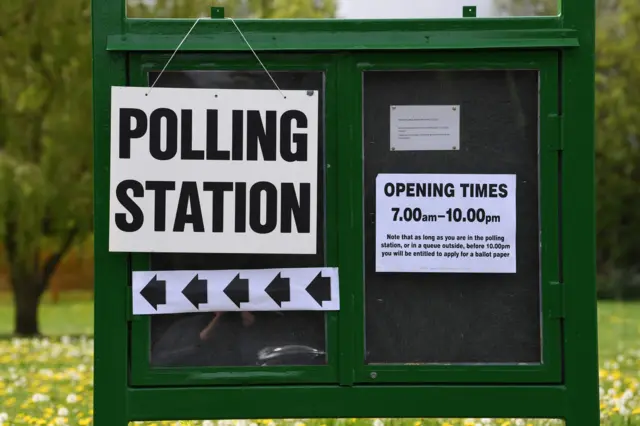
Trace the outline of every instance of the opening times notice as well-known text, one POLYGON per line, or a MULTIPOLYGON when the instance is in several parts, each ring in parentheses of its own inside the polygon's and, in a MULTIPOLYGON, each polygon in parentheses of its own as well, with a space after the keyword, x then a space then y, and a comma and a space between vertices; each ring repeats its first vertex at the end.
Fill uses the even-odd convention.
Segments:
POLYGON ((379 174, 376 181, 376 272, 508 273, 516 273, 516 175, 392 174, 379 174))

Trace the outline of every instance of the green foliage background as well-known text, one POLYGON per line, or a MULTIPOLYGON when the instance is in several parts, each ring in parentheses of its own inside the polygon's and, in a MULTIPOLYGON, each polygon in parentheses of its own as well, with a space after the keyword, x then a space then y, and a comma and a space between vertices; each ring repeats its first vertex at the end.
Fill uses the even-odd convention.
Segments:
MULTIPOLYGON (((596 57, 596 154, 598 272, 599 276, 598 290, 601 298, 627 299, 640 297, 640 2, 636 0, 597 0, 596 57)), ((497 0, 499 5, 506 14, 519 15, 530 13, 547 16, 557 14, 556 0, 497 0)))
POLYGON ((192 18, 203 16, 208 16, 210 6, 225 7, 225 15, 235 18, 263 18, 267 19, 298 18, 328 18, 335 17, 336 7, 336 0, 217 0, 213 2, 205 0, 156 0, 152 2, 148 0, 128 0, 128 17, 152 17, 156 18, 169 17, 192 18))

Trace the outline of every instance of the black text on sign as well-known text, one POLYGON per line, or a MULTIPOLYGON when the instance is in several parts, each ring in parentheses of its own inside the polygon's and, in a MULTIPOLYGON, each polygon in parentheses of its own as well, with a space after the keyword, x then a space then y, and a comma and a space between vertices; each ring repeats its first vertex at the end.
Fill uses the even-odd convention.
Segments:
POLYGON ((318 152, 318 92, 284 91, 286 98, 278 91, 155 88, 147 95, 148 89, 139 87, 113 87, 112 92, 110 219, 110 250, 132 252, 289 253, 312 254, 316 252, 318 152))

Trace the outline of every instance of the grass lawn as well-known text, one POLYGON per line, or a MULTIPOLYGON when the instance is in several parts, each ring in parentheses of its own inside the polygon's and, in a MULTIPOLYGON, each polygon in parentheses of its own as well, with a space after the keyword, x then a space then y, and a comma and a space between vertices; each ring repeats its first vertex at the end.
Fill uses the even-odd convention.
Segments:
MULTIPOLYGON (((51 304, 48 295, 44 300, 40 315, 42 331, 50 338, 29 340, 9 339, 0 340, 0 426, 13 425, 92 425, 93 370, 93 342, 91 337, 93 326, 93 308, 90 295, 81 294, 63 294, 58 304, 51 304), (70 338, 66 336, 84 334, 84 337, 70 338)), ((600 302, 599 307, 599 333, 602 425, 640 425, 640 303, 600 302)), ((277 421, 277 425, 306 426, 388 426, 453 425, 476 426, 492 425, 515 426, 562 424, 556 421, 537 421, 522 419, 442 419, 438 420, 416 419, 391 420, 381 419, 319 419, 277 421)), ((274 421, 269 419, 253 422, 245 421, 223 422, 158 422, 136 423, 143 425, 175 425, 264 426, 274 426, 274 421)), ((0 335, 11 333, 13 313, 10 297, 0 294, 0 335)))
MULTIPOLYGON (((41 331, 44 335, 51 336, 74 335, 82 334, 87 335, 93 335, 93 301, 89 292, 70 292, 62 294, 57 304, 51 304, 51 296, 47 294, 43 295, 43 302, 40 309, 39 315, 41 331)), ((6 293, 0 293, 0 336, 7 336, 12 332, 14 312, 11 295, 6 293)))

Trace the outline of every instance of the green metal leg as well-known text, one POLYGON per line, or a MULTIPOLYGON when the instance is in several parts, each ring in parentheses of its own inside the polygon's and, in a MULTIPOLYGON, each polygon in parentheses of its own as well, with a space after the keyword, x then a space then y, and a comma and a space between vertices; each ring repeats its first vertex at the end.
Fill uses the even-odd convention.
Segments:
POLYGON ((128 426, 128 423, 124 409, 116 411, 117 410, 111 410, 107 411, 103 410, 98 412, 94 412, 94 426, 128 426))
POLYGON ((592 408, 581 406, 583 407, 578 406, 569 412, 565 420, 565 426, 600 426, 600 418, 599 411, 591 409, 592 408))

